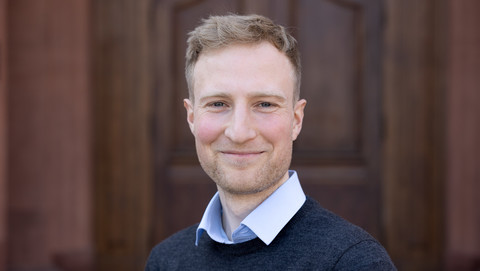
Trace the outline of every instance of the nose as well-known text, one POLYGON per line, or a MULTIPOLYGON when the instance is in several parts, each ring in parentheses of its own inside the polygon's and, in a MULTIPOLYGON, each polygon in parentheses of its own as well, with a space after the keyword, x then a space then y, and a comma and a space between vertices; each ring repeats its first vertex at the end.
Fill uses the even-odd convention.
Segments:
POLYGON ((251 112, 249 112, 248 108, 240 107, 236 107, 232 112, 232 114, 225 130, 225 136, 235 143, 240 144, 248 141, 256 137, 257 133, 254 127, 254 124, 251 117, 251 112))

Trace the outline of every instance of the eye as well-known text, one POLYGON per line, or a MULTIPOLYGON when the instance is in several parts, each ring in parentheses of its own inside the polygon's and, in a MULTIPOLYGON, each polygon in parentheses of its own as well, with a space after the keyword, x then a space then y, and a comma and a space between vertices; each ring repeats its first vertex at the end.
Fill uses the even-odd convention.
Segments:
POLYGON ((224 107, 225 105, 225 103, 217 101, 218 102, 214 102, 210 103, 210 106, 213 107, 224 107))
POLYGON ((258 102, 256 105, 257 111, 267 113, 275 111, 278 107, 278 105, 274 103, 270 102, 262 101, 263 102, 258 102))
POLYGON ((263 108, 268 108, 274 106, 269 102, 262 102, 258 105, 263 108))
POLYGON ((205 106, 205 108, 211 112, 223 112, 223 111, 228 109, 229 107, 229 106, 226 102, 220 101, 214 101, 207 103, 205 106))

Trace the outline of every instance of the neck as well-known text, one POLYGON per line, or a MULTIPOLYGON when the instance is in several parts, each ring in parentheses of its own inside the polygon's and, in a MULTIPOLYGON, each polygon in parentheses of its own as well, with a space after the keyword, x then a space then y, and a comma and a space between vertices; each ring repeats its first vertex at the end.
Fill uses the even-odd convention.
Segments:
POLYGON ((231 194, 217 186, 223 210, 222 219, 223 228, 229 240, 232 240, 232 234, 235 229, 237 229, 241 222, 256 208, 279 187, 288 180, 288 171, 278 183, 260 192, 252 194, 231 194))

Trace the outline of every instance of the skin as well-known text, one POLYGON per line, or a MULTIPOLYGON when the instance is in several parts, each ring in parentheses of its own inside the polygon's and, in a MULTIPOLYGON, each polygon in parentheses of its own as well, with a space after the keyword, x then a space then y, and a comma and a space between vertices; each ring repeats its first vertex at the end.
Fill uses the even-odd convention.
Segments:
POLYGON ((288 171, 292 155, 292 145, 301 130, 306 100, 294 100, 295 78, 293 68, 287 57, 267 41, 258 44, 240 45, 233 45, 223 48, 202 52, 195 66, 193 92, 194 100, 184 99, 184 105, 187 111, 187 121, 195 139, 197 153, 200 163, 207 174, 214 180, 217 185, 223 210, 222 220, 224 229, 230 239, 233 232, 244 218, 288 179, 288 171))

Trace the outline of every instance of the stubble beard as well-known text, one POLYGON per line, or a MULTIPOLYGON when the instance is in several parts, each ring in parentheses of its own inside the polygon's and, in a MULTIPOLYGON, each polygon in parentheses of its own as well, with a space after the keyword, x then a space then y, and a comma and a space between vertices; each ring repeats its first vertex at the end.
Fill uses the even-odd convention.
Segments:
MULTIPOLYGON (((200 164, 209 177, 215 182, 217 186, 225 192, 234 195, 246 195, 259 193, 278 184, 282 179, 284 177, 290 166, 292 154, 292 146, 290 146, 287 153, 285 153, 281 159, 266 159, 261 167, 254 169, 247 167, 242 171, 240 164, 238 168, 229 168, 231 165, 226 165, 220 162, 218 156, 211 160, 199 158, 200 164)), ((255 166, 254 164, 249 167, 255 166)))

